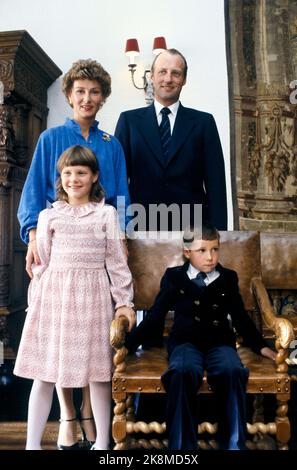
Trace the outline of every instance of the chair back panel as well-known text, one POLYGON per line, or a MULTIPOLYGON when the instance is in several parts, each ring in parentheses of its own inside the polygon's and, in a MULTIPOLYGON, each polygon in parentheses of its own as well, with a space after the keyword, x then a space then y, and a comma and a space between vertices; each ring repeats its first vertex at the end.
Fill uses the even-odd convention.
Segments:
POLYGON ((129 266, 133 275, 134 291, 134 302, 137 310, 147 310, 151 307, 160 288, 160 281, 167 268, 183 264, 182 244, 182 240, 180 236, 174 239, 167 239, 171 235, 164 232, 156 233, 153 239, 153 233, 146 232, 142 235, 136 235, 140 237, 129 241, 129 266))
MULTIPOLYGON (((146 310, 151 307, 158 292, 160 287, 160 281, 167 267, 171 267, 183 264, 184 260, 182 252, 183 247, 181 234, 176 234, 174 239, 169 239, 170 235, 165 232, 161 232, 157 234, 148 233, 144 234, 140 232, 137 238, 129 241, 129 265, 133 275, 135 296, 134 299, 136 309, 141 310, 146 310)), ((260 241, 258 232, 240 231, 221 231, 220 262, 225 266, 238 272, 240 289, 246 309, 251 310, 256 306, 250 288, 250 281, 252 277, 261 277, 260 256, 260 241)))
POLYGON ((220 261, 222 265, 237 272, 239 280, 240 293, 241 293, 246 310, 253 310, 256 306, 255 300, 251 290, 251 278, 261 278, 260 247, 260 239, 259 232, 253 231, 226 231, 220 232, 221 236, 220 261))
POLYGON ((261 251, 261 259, 263 281, 267 289, 297 289, 297 233, 266 233, 262 232, 260 235, 261 251))

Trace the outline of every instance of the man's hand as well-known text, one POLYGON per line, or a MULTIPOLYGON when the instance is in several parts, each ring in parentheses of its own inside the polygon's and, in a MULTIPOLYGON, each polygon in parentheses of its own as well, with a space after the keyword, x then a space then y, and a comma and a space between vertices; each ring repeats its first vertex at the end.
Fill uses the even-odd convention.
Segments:
POLYGON ((260 352, 262 356, 270 359, 274 361, 275 361, 276 355, 276 353, 271 349, 267 347, 265 347, 261 349, 260 352))
POLYGON ((134 310, 130 307, 122 306, 117 309, 115 314, 115 318, 119 318, 120 316, 124 316, 128 319, 129 323, 129 326, 128 331, 131 331, 136 322, 136 316, 134 310))
POLYGON ((41 261, 39 257, 37 249, 36 236, 36 229, 32 229, 29 233, 29 241, 27 253, 26 258, 26 270, 28 274, 31 279, 33 278, 32 265, 33 263, 37 265, 41 263, 41 261))

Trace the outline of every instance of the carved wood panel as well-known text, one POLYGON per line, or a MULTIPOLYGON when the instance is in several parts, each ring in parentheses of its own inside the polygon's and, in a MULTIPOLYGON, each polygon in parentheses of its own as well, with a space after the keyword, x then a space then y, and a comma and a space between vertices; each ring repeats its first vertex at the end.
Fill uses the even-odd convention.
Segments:
POLYGON ((25 261, 26 247, 20 239, 17 212, 21 193, 37 140, 40 134, 46 128, 47 106, 47 90, 51 83, 61 74, 61 70, 57 67, 26 31, 11 31, 9 32, 0 32, 0 79, 2 83, 0 101, 0 338, 3 342, 5 347, 5 358, 11 358, 15 356, 25 314, 28 277, 25 272, 25 261))
POLYGON ((284 232, 297 231, 297 134, 296 105, 291 102, 290 97, 291 92, 290 85, 291 81, 297 78, 297 3, 284 0, 231 0, 225 2, 227 45, 227 54, 231 103, 230 110, 232 148, 231 163, 233 179, 237 186, 233 189, 235 210, 234 227, 249 230, 275 231, 284 232))

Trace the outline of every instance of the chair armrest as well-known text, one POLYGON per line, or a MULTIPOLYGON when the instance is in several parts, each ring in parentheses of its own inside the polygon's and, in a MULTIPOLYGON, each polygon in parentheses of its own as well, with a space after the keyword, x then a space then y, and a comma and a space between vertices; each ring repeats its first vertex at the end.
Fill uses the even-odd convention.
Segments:
POLYGON ((267 327, 274 331, 276 339, 275 344, 277 352, 276 362, 277 366, 277 371, 282 372, 286 372, 287 368, 286 360, 288 356, 288 348, 290 344, 294 339, 294 330, 290 321, 284 318, 276 317, 274 310, 270 302, 267 291, 261 279, 253 278, 251 282, 253 292, 255 296, 260 312, 262 319, 267 327))
POLYGON ((116 365, 115 374, 118 373, 124 372, 126 368, 126 364, 125 359, 128 353, 128 349, 125 346, 125 342, 126 332, 128 331, 129 323, 128 319, 124 316, 120 316, 120 317, 113 320, 111 324, 110 335, 110 343, 112 347, 116 350, 116 354, 114 356, 113 360, 115 367, 116 365))
POLYGON ((111 346, 115 349, 118 349, 124 346, 126 334, 128 330, 129 322, 126 316, 120 316, 120 317, 113 320, 111 324, 110 337, 110 342, 111 346))

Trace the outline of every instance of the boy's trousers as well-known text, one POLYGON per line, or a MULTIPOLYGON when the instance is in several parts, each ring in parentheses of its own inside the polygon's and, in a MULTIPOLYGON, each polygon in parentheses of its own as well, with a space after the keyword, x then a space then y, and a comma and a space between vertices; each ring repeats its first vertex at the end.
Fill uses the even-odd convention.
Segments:
POLYGON ((207 373, 207 381, 215 393, 218 411, 218 438, 219 448, 232 450, 245 449, 246 429, 246 415, 245 411, 246 387, 249 371, 242 364, 236 350, 229 346, 216 346, 202 353, 193 344, 185 343, 174 347, 169 359, 169 367, 162 377, 162 381, 167 392, 167 400, 166 421, 169 443, 167 447, 171 450, 197 450, 197 429, 198 425, 197 406, 197 394, 202 382, 205 369, 207 373))

